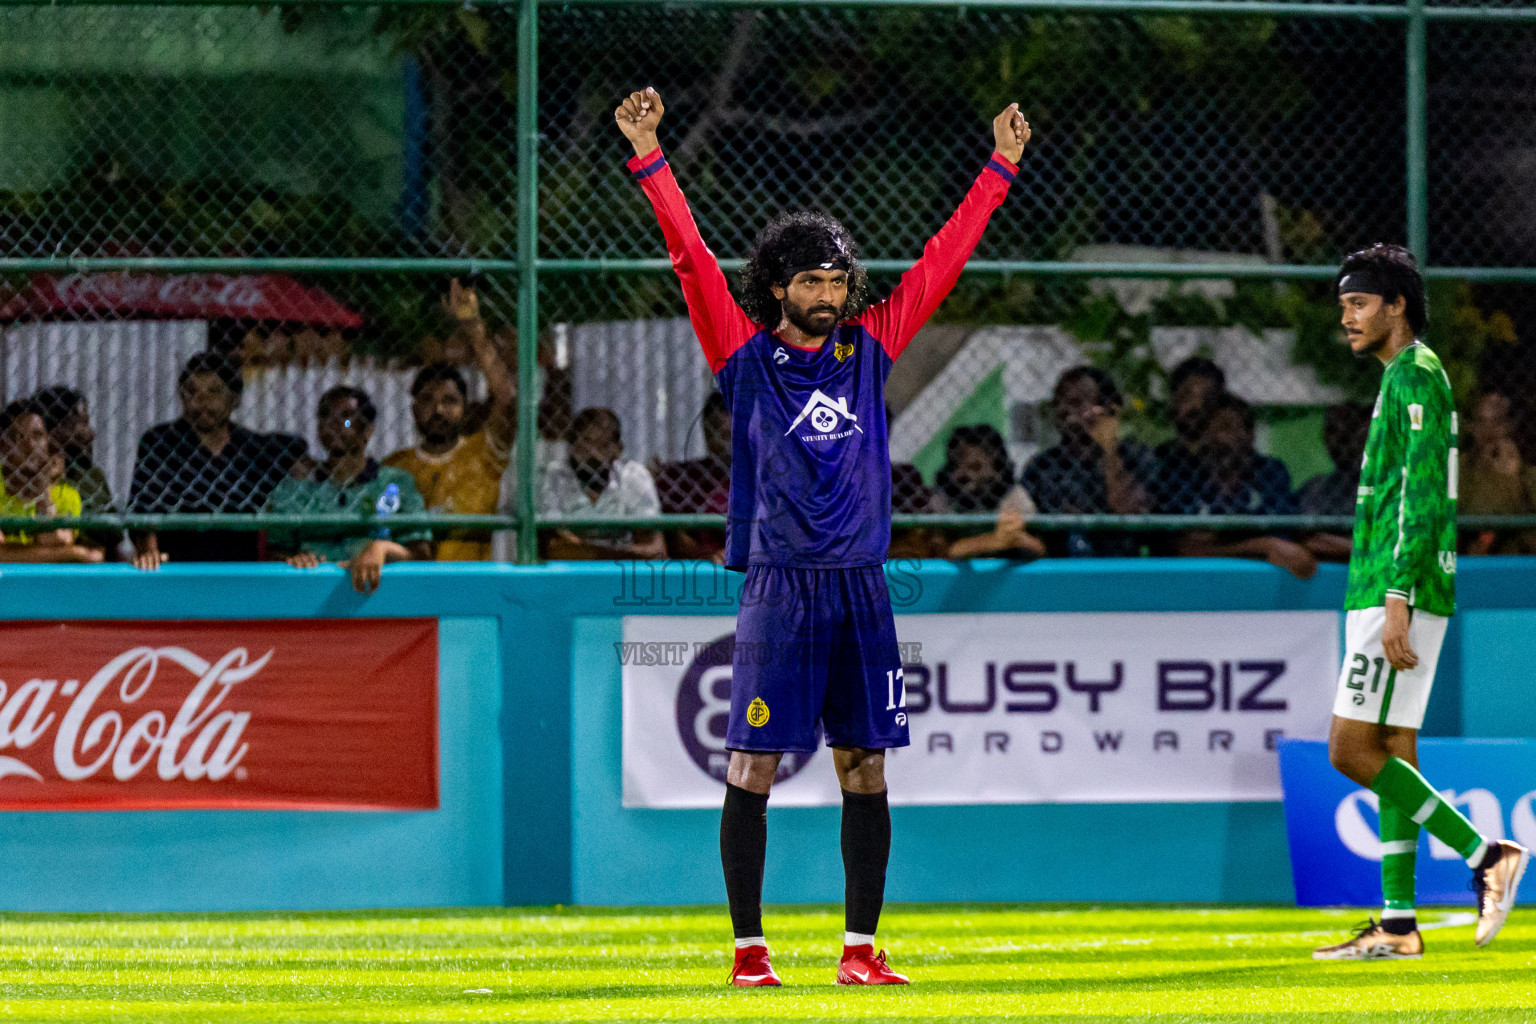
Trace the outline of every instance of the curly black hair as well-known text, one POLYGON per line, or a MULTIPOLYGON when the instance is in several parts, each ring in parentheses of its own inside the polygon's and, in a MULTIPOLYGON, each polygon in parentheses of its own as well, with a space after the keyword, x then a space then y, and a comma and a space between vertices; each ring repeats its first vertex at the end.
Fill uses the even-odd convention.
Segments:
POLYGON ((1405 317, 1415 336, 1422 334, 1428 323, 1428 316, 1423 279, 1417 267, 1416 259, 1410 251, 1399 245, 1377 243, 1369 247, 1352 253, 1345 257, 1336 279, 1336 286, 1352 273, 1363 272, 1375 278, 1388 293, 1383 296, 1389 304, 1401 296, 1405 301, 1405 317))
POLYGON ((741 277, 742 308, 755 323, 776 327, 783 315, 781 302, 772 292, 772 286, 786 286, 793 275, 788 268, 814 266, 837 254, 848 263, 848 295, 842 313, 843 321, 861 314, 868 302, 868 276, 851 235, 836 219, 826 214, 812 211, 791 211, 778 215, 761 229, 752 243, 741 277))

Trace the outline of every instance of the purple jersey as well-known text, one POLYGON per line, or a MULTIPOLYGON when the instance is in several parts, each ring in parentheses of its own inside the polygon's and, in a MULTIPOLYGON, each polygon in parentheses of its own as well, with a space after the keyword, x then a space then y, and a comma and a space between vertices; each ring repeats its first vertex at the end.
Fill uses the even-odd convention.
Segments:
POLYGON ((655 209, 686 298, 692 323, 732 416, 732 463, 725 565, 736 570, 751 565, 832 569, 881 565, 890 545, 891 472, 885 416, 884 386, 893 361, 947 295, 1016 174, 1017 167, 995 152, 954 215, 926 245, 923 256, 903 277, 891 296, 838 328, 815 350, 799 349, 784 342, 768 327, 752 323, 732 297, 714 256, 706 246, 660 149, 628 162, 655 209))
POLYGON ((841 325, 819 349, 810 351, 788 345, 766 330, 756 332, 715 375, 732 417, 732 476, 725 565, 735 568, 754 563, 787 567, 844 568, 883 564, 890 544, 890 469, 883 389, 893 361, 861 324, 841 325))

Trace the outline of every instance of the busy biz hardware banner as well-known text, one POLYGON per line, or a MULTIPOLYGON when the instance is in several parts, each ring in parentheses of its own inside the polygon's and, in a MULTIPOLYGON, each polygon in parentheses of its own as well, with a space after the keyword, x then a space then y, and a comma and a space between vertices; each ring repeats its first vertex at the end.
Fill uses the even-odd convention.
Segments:
MULTIPOLYGON (((1326 737, 1337 676, 1339 614, 1332 612, 1220 612, 1216 613, 1085 613, 898 615, 895 622, 903 649, 905 698, 913 746, 890 753, 886 766, 894 804, 1260 801, 1281 799, 1276 747, 1279 737, 1326 737)), ((728 617, 626 617, 615 653, 621 664, 623 695, 623 800, 628 807, 695 808, 719 806, 729 756, 723 745, 733 658, 752 654, 732 650, 734 621, 728 617)), ((786 755, 773 796, 776 805, 832 805, 841 799, 826 748, 812 755, 786 755)))
POLYGON ((0 624, 0 809, 291 808, 379 808, 428 809, 437 807, 437 625, 434 619, 168 622, 17 622, 0 624))

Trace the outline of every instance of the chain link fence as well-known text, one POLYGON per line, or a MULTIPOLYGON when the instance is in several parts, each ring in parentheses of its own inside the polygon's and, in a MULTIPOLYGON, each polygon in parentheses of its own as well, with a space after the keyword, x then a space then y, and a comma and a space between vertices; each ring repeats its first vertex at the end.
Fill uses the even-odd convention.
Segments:
POLYGON ((1376 240, 1409 242, 1431 270, 1431 344, 1447 363, 1462 412, 1462 510, 1470 551, 1536 551, 1518 516, 1536 514, 1536 32, 1536 10, 1514 2, 1438 4, 1418 20, 1399 5, 1170 3, 1134 0, 1093 7, 1008 6, 412 3, 376 5, 120 3, 0 8, 0 389, 6 404, 0 520, 9 553, 31 559, 65 538, 28 523, 81 509, 87 529, 59 558, 159 547, 179 558, 344 557, 383 529, 441 557, 534 557, 534 517, 548 557, 716 556, 726 499, 727 430, 650 208, 627 174, 611 110, 630 89, 653 85, 668 102, 662 140, 707 240, 733 274, 759 228, 784 208, 823 208, 851 229, 883 295, 957 203, 990 149, 990 117, 1019 100, 1035 130, 1019 179, 953 294, 895 367, 888 387, 897 555, 1017 550, 964 541, 1002 534, 998 513, 1019 508, 1049 555, 1174 553, 1190 523, 1305 540, 1347 531, 1363 420, 1380 376, 1339 344, 1331 272, 1343 253, 1376 240), (623 454, 650 482, 621 502, 578 463, 617 428, 623 454), (1086 439, 1097 408, 1118 410, 1115 452, 1133 486, 1109 495, 1100 448, 1086 439))

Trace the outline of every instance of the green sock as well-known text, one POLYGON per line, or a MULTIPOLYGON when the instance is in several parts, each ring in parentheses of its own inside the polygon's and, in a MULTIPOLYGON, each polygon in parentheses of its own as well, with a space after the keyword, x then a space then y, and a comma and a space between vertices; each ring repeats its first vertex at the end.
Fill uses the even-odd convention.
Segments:
POLYGON ((1371 788, 1385 801, 1389 802, 1413 822, 1422 825, 1434 836, 1456 851, 1474 868, 1478 867, 1488 844, 1467 818, 1443 800, 1416 769, 1402 760, 1394 757, 1388 760, 1371 784, 1371 788))
POLYGON ((1380 800, 1379 833, 1382 844, 1382 887, 1384 911, 1382 919, 1415 917, 1415 882, 1416 852, 1420 827, 1387 800, 1380 800))

